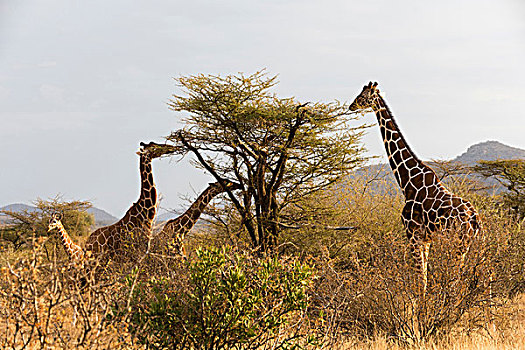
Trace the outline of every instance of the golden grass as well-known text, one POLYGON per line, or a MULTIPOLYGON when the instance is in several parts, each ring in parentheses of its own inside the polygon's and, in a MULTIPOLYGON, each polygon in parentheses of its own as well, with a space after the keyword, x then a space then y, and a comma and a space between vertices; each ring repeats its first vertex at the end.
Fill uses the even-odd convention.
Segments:
POLYGON ((333 349, 338 350, 401 350, 413 349, 444 350, 525 350, 525 293, 513 299, 504 309, 500 310, 500 314, 501 318, 498 324, 489 326, 493 331, 468 335, 457 332, 453 333, 442 339, 430 341, 424 344, 410 346, 397 344, 384 337, 378 336, 368 340, 345 339, 340 341, 333 349))

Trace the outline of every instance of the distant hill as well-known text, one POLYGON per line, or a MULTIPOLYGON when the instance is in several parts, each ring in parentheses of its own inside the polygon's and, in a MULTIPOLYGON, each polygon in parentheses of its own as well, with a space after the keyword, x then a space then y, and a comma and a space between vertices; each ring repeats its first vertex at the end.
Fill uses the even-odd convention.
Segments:
POLYGON ((156 222, 164 222, 177 217, 181 215, 176 213, 169 211, 164 212, 164 213, 157 215, 156 222))
POLYGON ((454 159, 455 161, 470 165, 474 164, 481 160, 488 160, 488 161, 500 159, 525 159, 525 150, 505 145, 497 141, 486 141, 470 146, 467 151, 454 159))
POLYGON ((10 211, 17 212, 26 211, 31 212, 35 212, 39 209, 33 206, 20 203, 13 203, 15 204, 10 204, 3 207, 0 207, 0 210, 10 211))
MULTIPOLYGON (((95 223, 96 226, 103 226, 111 224, 117 221, 118 219, 105 211, 96 207, 92 207, 88 209, 87 208, 87 212, 94 215, 95 223)), ((26 211, 33 212, 39 210, 35 206, 19 203, 13 203, 15 204, 10 204, 0 208, 0 210, 12 211, 17 212, 26 211)), ((5 219, 0 214, 0 221, 5 221, 5 219)))
POLYGON ((87 208, 87 212, 94 215, 96 225, 99 226, 103 226, 112 224, 118 221, 118 219, 104 210, 94 207, 92 207, 88 209, 87 208))
MULTIPOLYGON (((467 151, 453 159, 451 161, 462 163, 470 166, 475 165, 478 161, 483 160, 512 159, 525 159, 525 150, 505 145, 497 141, 487 141, 475 144, 469 147, 467 151)), ((382 163, 380 164, 366 166, 357 171, 357 174, 363 174, 367 172, 371 174, 377 174, 378 177, 387 179, 390 181, 395 182, 395 180, 389 164, 382 163)), ((484 182, 488 187, 493 188, 497 192, 505 190, 497 180, 477 177, 477 179, 484 182)), ((433 161, 423 161, 431 167, 434 166, 433 161)))

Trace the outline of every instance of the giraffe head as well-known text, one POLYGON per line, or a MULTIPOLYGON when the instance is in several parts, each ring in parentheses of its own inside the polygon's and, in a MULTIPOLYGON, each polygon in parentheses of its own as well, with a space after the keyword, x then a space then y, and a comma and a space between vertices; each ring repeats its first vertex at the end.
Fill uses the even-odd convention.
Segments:
POLYGON ((48 227, 48 232, 59 227, 61 225, 62 215, 61 213, 54 213, 51 215, 51 219, 50 217, 48 227))
POLYGON ((146 144, 147 143, 140 142, 141 147, 137 153, 139 156, 143 156, 149 159, 154 159, 170 153, 174 153, 176 151, 176 147, 174 146, 163 144, 158 144, 154 142, 150 142, 146 144))
POLYGON ((369 84, 364 86, 362 91, 355 99, 352 103, 349 108, 351 111, 355 111, 371 109, 375 109, 377 96, 379 95, 379 89, 377 89, 378 82, 369 82, 369 84))
POLYGON ((210 183, 209 186, 214 189, 218 193, 224 192, 227 190, 235 190, 242 189, 242 186, 239 184, 228 180, 224 180, 224 183, 225 187, 224 187, 218 182, 210 183))

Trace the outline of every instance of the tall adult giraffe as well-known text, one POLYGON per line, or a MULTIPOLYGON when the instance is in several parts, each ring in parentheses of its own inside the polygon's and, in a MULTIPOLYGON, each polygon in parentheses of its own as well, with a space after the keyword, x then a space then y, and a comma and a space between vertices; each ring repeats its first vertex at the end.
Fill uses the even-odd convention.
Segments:
POLYGON ((158 246, 165 246, 170 239, 174 239, 174 249, 183 257, 185 257, 185 251, 183 241, 186 235, 193 227, 211 200, 219 194, 229 190, 241 189, 240 185, 226 180, 224 188, 219 182, 212 183, 200 194, 196 200, 183 214, 176 218, 167 221, 162 230, 155 238, 155 241, 158 246))
POLYGON ((405 199, 405 204, 401 216, 407 235, 410 248, 416 267, 419 271, 423 295, 426 291, 427 283, 428 257, 433 234, 439 231, 449 233, 457 232, 461 241, 462 261, 468 250, 472 237, 478 233, 481 227, 477 212, 470 202, 450 192, 440 181, 434 171, 417 157, 408 145, 384 99, 380 95, 377 83, 370 82, 356 98, 350 106, 350 110, 354 111, 371 109, 376 115, 390 165, 397 181, 403 192, 405 199))
MULTIPOLYGON (((175 149, 174 146, 156 144, 153 142, 146 144, 140 142, 141 148, 137 153, 140 158, 140 163, 139 168, 141 180, 141 190, 139 198, 128 210, 122 218, 114 224, 100 228, 91 233, 86 242, 84 252, 88 253, 97 258, 103 256, 119 260, 123 259, 126 253, 125 244, 129 242, 136 241, 142 239, 146 240, 151 233, 152 225, 157 209, 157 194, 152 172, 152 160, 166 154, 172 153, 175 149)), ((63 239, 62 240, 64 247, 69 254, 69 242, 73 244, 67 233, 58 219, 55 215, 50 222, 49 229, 58 228, 63 239), (64 240, 64 236, 70 239, 64 240)))

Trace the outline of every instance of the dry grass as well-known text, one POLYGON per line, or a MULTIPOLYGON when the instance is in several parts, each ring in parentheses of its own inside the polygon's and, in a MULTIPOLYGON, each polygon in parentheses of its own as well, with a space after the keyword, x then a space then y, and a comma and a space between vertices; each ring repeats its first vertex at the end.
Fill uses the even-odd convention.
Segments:
POLYGON ((385 337, 379 336, 364 341, 353 338, 341 340, 332 348, 338 350, 382 350, 386 349, 393 350, 419 349, 440 350, 509 350, 513 349, 520 350, 525 348, 525 293, 513 299, 502 312, 504 317, 504 324, 496 325, 496 330, 489 333, 486 332, 467 335, 460 332, 454 332, 441 339, 429 341, 416 347, 408 347, 392 341, 385 337))
MULTIPOLYGON (((446 238, 438 240, 431 249, 428 298, 418 305, 413 285, 414 277, 399 216, 403 201, 396 190, 370 174, 349 180, 343 194, 339 188, 336 197, 331 192, 305 201, 303 207, 285 214, 306 228, 282 232, 282 255, 289 255, 315 265, 315 287, 309 291, 309 333, 320 336, 318 348, 333 349, 525 349, 525 232, 523 223, 508 216, 493 197, 479 195, 457 188, 462 195, 469 196, 482 215, 486 234, 474 243, 464 268, 460 269, 453 249, 455 242, 446 238), (326 230, 311 223, 332 226, 355 226, 355 230, 343 231, 326 230), (421 336, 421 329, 427 329, 426 336, 421 336)), ((140 277, 132 272, 133 264, 122 267, 111 278, 95 281, 85 290, 80 291, 74 266, 69 266, 56 240, 42 237, 30 249, 16 250, 3 246, 0 261, 0 349, 141 349, 140 339, 133 337, 126 314, 132 290, 140 277)), ((143 277, 168 278, 175 287, 178 281, 188 280, 182 269, 175 269, 173 259, 152 254, 151 259, 135 259, 150 265, 142 266, 143 277)), ((190 260, 197 258, 191 251, 196 246, 236 245, 241 251, 246 246, 235 235, 234 222, 222 236, 201 233, 188 243, 190 260)))

